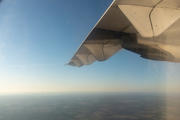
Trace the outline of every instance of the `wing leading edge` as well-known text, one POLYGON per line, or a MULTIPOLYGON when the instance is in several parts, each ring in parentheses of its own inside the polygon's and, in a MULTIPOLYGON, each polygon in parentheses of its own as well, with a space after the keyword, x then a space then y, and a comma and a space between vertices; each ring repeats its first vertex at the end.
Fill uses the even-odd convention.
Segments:
POLYGON ((80 46, 72 58, 66 65, 76 66, 80 67, 84 65, 89 65, 96 61, 103 61, 109 59, 113 55, 123 48, 138 54, 143 58, 147 59, 163 61, 180 62, 180 56, 178 53, 180 43, 178 39, 180 38, 179 31, 180 33, 180 11, 179 7, 180 5, 180 1, 174 0, 127 0, 114 0, 110 6, 106 11, 86 38, 80 46), (172 51, 170 48, 176 41, 176 50, 172 51))

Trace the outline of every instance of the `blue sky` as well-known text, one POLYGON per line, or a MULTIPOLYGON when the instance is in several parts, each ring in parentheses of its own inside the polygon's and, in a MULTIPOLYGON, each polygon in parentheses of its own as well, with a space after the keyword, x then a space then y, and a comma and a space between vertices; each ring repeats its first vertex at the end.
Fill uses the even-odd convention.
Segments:
POLYGON ((123 92, 157 92, 161 91, 170 92, 179 92, 179 86, 180 82, 179 79, 180 64, 178 63, 161 62, 142 59, 136 54, 126 50, 122 50, 106 61, 102 62, 96 62, 89 66, 84 66, 80 68, 76 67, 66 66, 65 65, 71 58, 79 46, 111 3, 113 0, 105 0, 101 1, 93 0, 47 0, 4 0, 0 6, 0 84, 0 93, 32 92, 109 92, 116 91, 123 92))

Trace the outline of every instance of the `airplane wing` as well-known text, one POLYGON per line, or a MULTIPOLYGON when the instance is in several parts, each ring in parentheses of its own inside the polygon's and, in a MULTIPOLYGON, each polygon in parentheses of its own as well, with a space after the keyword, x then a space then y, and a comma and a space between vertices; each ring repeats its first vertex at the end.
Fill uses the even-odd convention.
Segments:
POLYGON ((123 48, 132 52, 139 54, 142 58, 154 60, 176 62, 180 62, 179 46, 180 42, 179 43, 180 34, 179 36, 180 28, 180 1, 178 0, 114 0, 112 3, 85 39, 76 52, 72 58, 66 65, 76 66, 80 67, 84 65, 89 65, 96 61, 102 61, 106 60, 123 48))

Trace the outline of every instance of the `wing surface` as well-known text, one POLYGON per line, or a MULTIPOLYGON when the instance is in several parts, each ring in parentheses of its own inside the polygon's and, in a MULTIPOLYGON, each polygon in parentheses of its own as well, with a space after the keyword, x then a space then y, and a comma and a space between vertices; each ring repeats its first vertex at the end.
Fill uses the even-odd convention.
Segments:
POLYGON ((179 19, 180 15, 180 10, 179 8, 180 4, 180 0, 114 0, 112 3, 97 23, 82 43, 74 55, 71 59, 66 65, 76 66, 80 67, 84 65, 89 65, 96 61, 103 61, 109 59, 113 55, 123 48, 120 39, 124 32, 125 33, 131 35, 138 35, 142 39, 146 38, 147 39, 153 39, 160 35, 179 19), (163 18, 164 23, 161 22, 163 18))

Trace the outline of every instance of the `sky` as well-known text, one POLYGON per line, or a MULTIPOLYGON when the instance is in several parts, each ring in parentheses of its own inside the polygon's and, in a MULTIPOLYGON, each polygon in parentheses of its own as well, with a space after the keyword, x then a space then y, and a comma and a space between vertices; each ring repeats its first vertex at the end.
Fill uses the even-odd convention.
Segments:
POLYGON ((79 67, 65 66, 65 65, 71 58, 85 38, 105 11, 113 0, 104 0, 102 1, 92 0, 26 0, 4 0, 0 5, 0 93, 23 93, 56 92, 179 92, 180 79, 180 63, 161 62, 143 59, 136 54, 123 49, 106 61, 102 62, 97 61, 88 66, 79 67))

